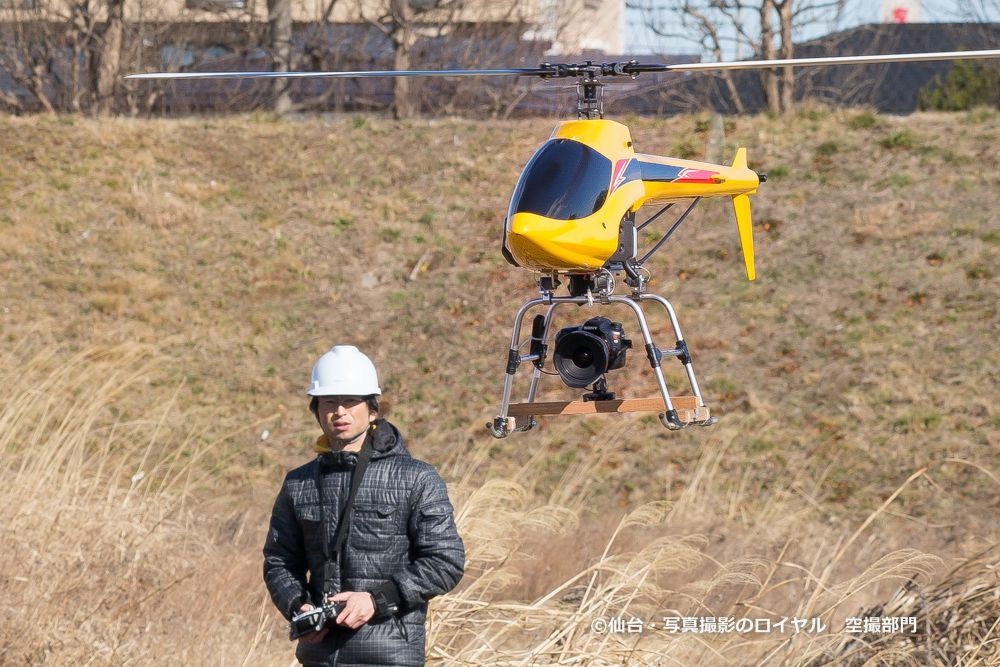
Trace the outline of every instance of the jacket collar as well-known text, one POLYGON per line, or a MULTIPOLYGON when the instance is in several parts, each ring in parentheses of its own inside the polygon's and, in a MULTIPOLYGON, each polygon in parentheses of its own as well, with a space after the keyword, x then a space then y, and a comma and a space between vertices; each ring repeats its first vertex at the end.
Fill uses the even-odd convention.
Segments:
MULTIPOLYGON (((373 451, 370 459, 374 460, 391 456, 409 456, 403 438, 396 427, 385 419, 378 419, 373 424, 375 428, 368 437, 369 437, 373 451)), ((318 461, 322 467, 334 469, 352 468, 356 465, 359 452, 331 451, 319 454, 318 461)), ((322 435, 317 443, 318 447, 321 441, 326 445, 326 436, 322 435)))

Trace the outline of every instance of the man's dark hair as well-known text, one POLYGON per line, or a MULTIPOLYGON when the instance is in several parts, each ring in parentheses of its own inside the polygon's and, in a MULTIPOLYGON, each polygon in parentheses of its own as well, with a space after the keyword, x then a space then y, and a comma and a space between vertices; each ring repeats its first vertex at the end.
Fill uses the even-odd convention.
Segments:
MULTIPOLYGON (((370 411, 377 413, 380 413, 379 397, 375 395, 364 396, 364 398, 370 411)), ((318 407, 319 397, 315 396, 311 398, 309 409, 318 419, 318 407)))

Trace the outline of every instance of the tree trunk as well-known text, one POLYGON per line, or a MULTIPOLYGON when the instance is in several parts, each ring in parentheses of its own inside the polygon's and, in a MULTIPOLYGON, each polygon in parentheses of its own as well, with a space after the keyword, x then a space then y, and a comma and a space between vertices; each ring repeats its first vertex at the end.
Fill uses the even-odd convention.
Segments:
MULTIPOLYGON (((780 22, 781 59, 789 59, 794 57, 794 42, 792 29, 793 9, 793 0, 784 0, 778 5, 780 22)), ((794 104, 795 82, 793 67, 789 66, 782 69, 781 104, 782 112, 789 113, 793 110, 794 104)))
POLYGON ((124 26, 124 0, 107 0, 107 7, 108 15, 98 57, 98 66, 96 86, 97 110, 98 115, 109 115, 114 109, 115 104, 114 94, 119 76, 124 26))
MULTIPOLYGON (((390 11, 394 28, 390 36, 393 44, 393 70, 406 70, 410 68, 410 51, 414 42, 412 10, 408 0, 391 0, 390 11)), ((411 118, 416 114, 417 108, 410 89, 410 77, 394 77, 393 115, 397 119, 411 118)))
MULTIPOLYGON (((292 23, 291 0, 268 0, 268 16, 270 31, 270 48, 272 59, 272 71, 279 72, 286 72, 290 71, 292 53, 291 45, 292 35, 292 23)), ((276 114, 287 114, 291 110, 292 104, 288 79, 275 79, 274 84, 275 99, 273 109, 276 114)))
MULTIPOLYGON (((393 96, 393 114, 395 119, 404 119, 411 118, 417 113, 410 87, 410 77, 394 77, 393 96)), ((410 48, 405 39, 396 40, 396 36, 409 31, 402 28, 394 34, 393 43, 394 47, 393 70, 406 70, 410 68, 410 48)))
MULTIPOLYGON (((745 113, 744 105, 731 73, 729 70, 722 70, 720 75, 725 85, 733 105, 736 113, 741 115, 745 113)), ((724 60, 719 37, 717 30, 706 18, 703 23, 704 29, 708 31, 709 36, 712 40, 713 48, 713 56, 718 63, 724 60)))
POLYGON ((30 20, 15 20, 13 24, 14 38, 11 44, 4 43, 0 45, 3 49, 3 58, 0 62, 14 81, 29 91, 48 113, 55 113, 54 107, 45 90, 49 59, 49 55, 54 51, 56 40, 46 24, 30 20))
MULTIPOLYGON (((761 41, 761 53, 762 59, 769 60, 775 58, 774 37, 774 30, 772 22, 772 13, 775 8, 775 0, 763 0, 760 7, 761 41)), ((770 69, 763 69, 760 74, 764 98, 769 112, 778 115, 781 111, 781 102, 779 94, 777 73, 770 69)))
POLYGON ((100 63, 99 48, 95 34, 96 30, 96 22, 91 11, 89 0, 77 0, 71 4, 68 26, 68 40, 73 51, 72 62, 77 64, 71 70, 68 94, 69 109, 75 112, 82 112, 85 104, 96 111, 98 99, 97 91, 99 74, 98 70, 100 63))
POLYGON ((45 91, 46 72, 50 69, 43 63, 37 62, 32 64, 30 78, 27 83, 27 87, 42 105, 47 113, 52 114, 56 113, 55 108, 45 91))
MULTIPOLYGON (((736 113, 741 115, 745 113, 745 108, 738 90, 735 84, 730 71, 726 70, 722 72, 722 77, 734 106, 736 113)), ((721 57, 716 58, 721 61, 721 57)))

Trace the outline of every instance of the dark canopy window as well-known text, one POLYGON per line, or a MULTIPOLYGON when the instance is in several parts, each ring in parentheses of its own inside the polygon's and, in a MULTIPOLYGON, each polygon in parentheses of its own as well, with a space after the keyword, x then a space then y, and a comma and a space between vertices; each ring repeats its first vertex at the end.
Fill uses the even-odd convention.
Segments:
POLYGON ((526 212, 561 220, 573 220, 591 215, 603 205, 608 193, 612 168, 611 161, 593 149, 579 142, 566 139, 553 139, 542 145, 525 168, 517 185, 511 203, 510 214, 526 212))

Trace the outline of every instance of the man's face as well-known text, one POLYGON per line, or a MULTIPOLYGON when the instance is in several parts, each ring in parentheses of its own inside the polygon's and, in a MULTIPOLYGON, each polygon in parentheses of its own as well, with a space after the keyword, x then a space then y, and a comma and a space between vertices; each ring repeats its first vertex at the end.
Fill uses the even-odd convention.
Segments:
POLYGON ((319 398, 317 406, 317 417, 323 431, 327 436, 331 443, 350 443, 365 433, 370 424, 377 418, 377 414, 370 411, 367 403, 364 397, 356 396, 324 396, 319 398))

